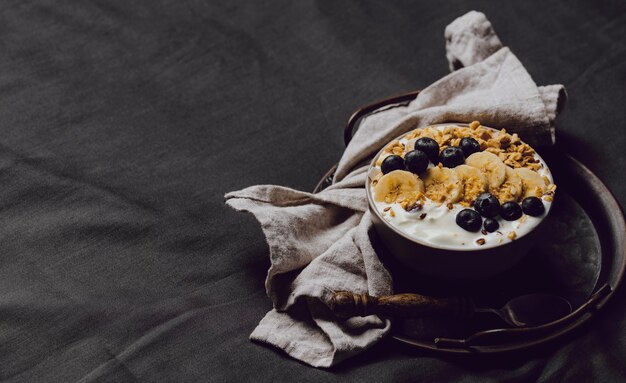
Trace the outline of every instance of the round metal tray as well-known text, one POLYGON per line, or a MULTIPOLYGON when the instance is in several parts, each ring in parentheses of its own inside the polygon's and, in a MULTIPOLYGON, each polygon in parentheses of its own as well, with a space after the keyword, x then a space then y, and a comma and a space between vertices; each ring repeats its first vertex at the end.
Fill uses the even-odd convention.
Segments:
MULTIPOLYGON (((392 325, 392 337, 398 341, 418 349, 447 354, 479 354, 508 352, 538 346, 569 333, 594 317, 609 300, 622 280, 626 263, 626 226, 621 208, 609 190, 589 169, 557 148, 538 150, 552 170, 558 189, 547 229, 552 231, 549 239, 537 245, 523 261, 508 272, 490 279, 468 282, 438 280, 408 272, 386 255, 388 251, 373 237, 373 242, 379 256, 394 276, 394 292, 414 292, 436 296, 457 295, 469 295, 481 306, 498 307, 513 297, 534 292, 553 293, 567 298, 572 304, 573 312, 558 320, 541 326, 520 328, 502 328, 501 324, 488 317, 476 317, 470 321, 431 319, 393 320, 392 325)), ((345 144, 349 143, 362 118, 379 110, 406 104, 415 98, 420 91, 416 91, 370 104, 356 111, 350 118, 344 132, 345 144)), ((331 184, 336 166, 332 166, 313 191, 318 192, 331 184)))

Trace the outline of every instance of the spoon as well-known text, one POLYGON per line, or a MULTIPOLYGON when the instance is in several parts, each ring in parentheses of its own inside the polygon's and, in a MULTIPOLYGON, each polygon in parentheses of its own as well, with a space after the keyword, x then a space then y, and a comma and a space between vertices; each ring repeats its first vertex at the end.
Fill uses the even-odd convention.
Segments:
POLYGON ((563 317, 572 311, 570 303, 564 298, 549 294, 531 294, 518 297, 511 300, 500 309, 486 308, 476 308, 471 298, 464 297, 437 298, 414 294, 399 294, 379 297, 342 291, 334 293, 329 302, 330 309, 336 316, 344 318, 359 316, 377 315, 401 318, 408 318, 438 316, 452 316, 466 318, 470 318, 476 313, 488 313, 496 315, 509 325, 515 327, 535 326, 551 322, 563 317))
POLYGON ((565 299, 559 296, 548 294, 528 294, 513 299, 508 302, 500 309, 486 308, 475 308, 474 313, 491 313, 496 315, 511 326, 516 327, 536 326, 552 322, 561 318, 570 313, 572 310, 571 304, 565 299))

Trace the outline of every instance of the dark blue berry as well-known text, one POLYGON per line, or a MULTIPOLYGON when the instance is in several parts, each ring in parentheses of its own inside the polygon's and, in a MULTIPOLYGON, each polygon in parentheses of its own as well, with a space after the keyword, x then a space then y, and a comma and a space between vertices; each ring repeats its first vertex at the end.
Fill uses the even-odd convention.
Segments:
POLYGON ((466 158, 472 154, 480 151, 480 145, 476 139, 469 137, 465 137, 460 140, 459 146, 463 152, 466 158))
POLYGON ((384 175, 392 171, 397 170, 404 170, 404 160, 401 156, 395 155, 390 155, 384 159, 381 165, 381 170, 384 175))
POLYGON ((477 198, 474 203, 474 209, 483 216, 490 218, 493 218, 500 214, 501 210, 500 202, 496 197, 489 193, 481 193, 477 198))
POLYGON ((457 147, 448 147, 443 150, 440 156, 440 161, 444 166, 449 168, 453 168, 464 163, 465 161, 465 157, 462 150, 457 147))
POLYGON ((438 163, 439 150, 439 146, 437 142, 433 139, 428 137, 423 137, 416 140, 414 145, 414 149, 420 150, 424 152, 428 157, 430 161, 434 164, 438 163))
POLYGON ((457 214, 456 219, 456 223, 462 228, 468 231, 473 232, 480 230, 482 223, 482 217, 475 211, 471 209, 463 209, 457 214))
POLYGON ((501 208, 501 212, 500 214, 502 218, 508 221, 513 221, 519 219, 522 215, 522 208, 515 202, 510 201, 502 204, 501 208))
POLYGON ((484 229, 488 232, 493 232, 497 230, 498 230, 499 226, 500 226, 497 220, 490 218, 486 218, 483 223, 483 225, 484 229))
POLYGON ((418 149, 417 150, 413 150, 407 153, 404 158, 404 161, 406 169, 411 172, 417 174, 423 173, 426 169, 428 165, 429 161, 427 154, 422 151, 418 149))
POLYGON ((543 203, 540 198, 534 197, 526 197, 522 202, 521 206, 524 213, 530 216, 536 217, 541 215, 545 212, 545 208, 543 203))

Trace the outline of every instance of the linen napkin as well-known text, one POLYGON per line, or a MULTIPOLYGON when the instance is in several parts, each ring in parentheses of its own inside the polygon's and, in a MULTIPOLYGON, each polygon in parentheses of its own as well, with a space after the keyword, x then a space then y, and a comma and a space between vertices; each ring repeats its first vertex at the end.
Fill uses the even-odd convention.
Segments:
POLYGON ((251 212, 260 223, 269 245, 271 264, 266 281, 266 289, 274 307, 259 323, 249 338, 281 348, 290 356, 315 367, 330 367, 365 350, 387 334, 390 329, 390 321, 373 316, 336 320, 326 305, 334 291, 347 290, 378 296, 392 293, 392 278, 378 258, 371 244, 373 230, 364 188, 367 171, 367 162, 381 147, 400 134, 420 126, 442 122, 469 122, 475 120, 492 127, 506 127, 508 132, 518 132, 523 139, 533 145, 554 143, 554 121, 565 99, 564 87, 560 85, 538 87, 519 61, 508 48, 503 47, 484 14, 472 11, 452 22, 445 30, 447 57, 454 72, 427 87, 410 104, 381 111, 365 118, 340 159, 333 185, 316 194, 270 185, 259 185, 226 194, 226 203, 237 210, 251 212))

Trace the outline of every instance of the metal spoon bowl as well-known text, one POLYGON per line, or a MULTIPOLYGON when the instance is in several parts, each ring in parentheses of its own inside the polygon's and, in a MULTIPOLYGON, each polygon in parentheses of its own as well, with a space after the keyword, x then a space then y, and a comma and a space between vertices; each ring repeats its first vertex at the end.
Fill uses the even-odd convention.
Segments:
POLYGON ((517 327, 536 326, 552 322, 561 318, 572 312, 572 307, 568 300, 559 296, 548 294, 528 294, 513 299, 508 302, 500 309, 486 308, 475 308, 474 313, 488 313, 495 314, 510 326, 517 327))

